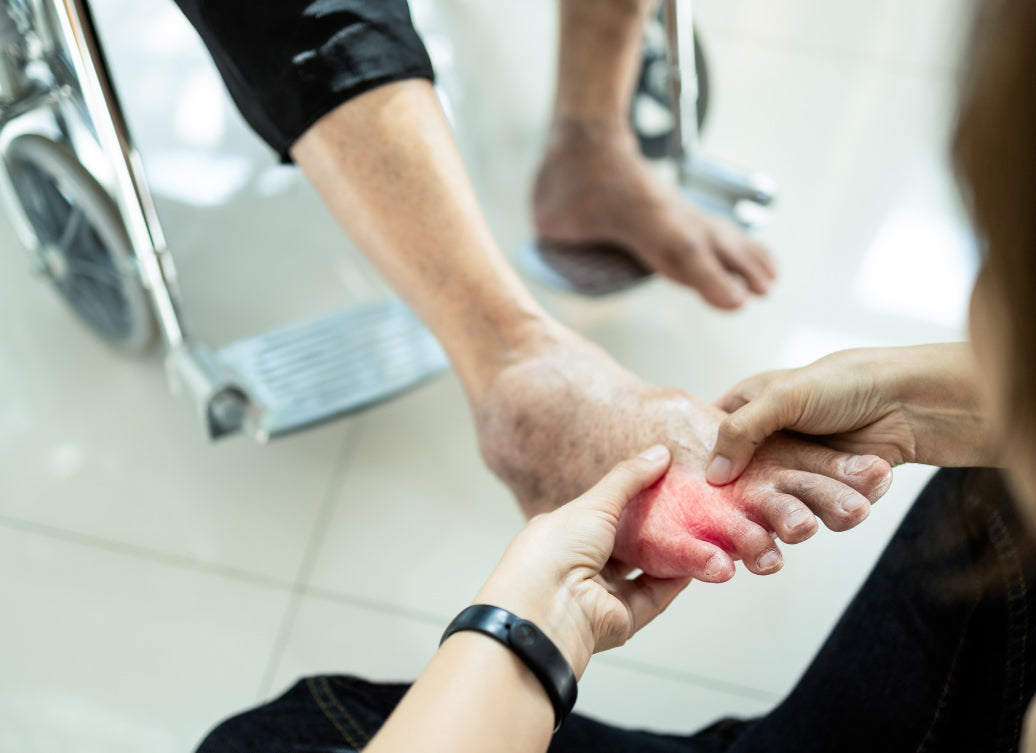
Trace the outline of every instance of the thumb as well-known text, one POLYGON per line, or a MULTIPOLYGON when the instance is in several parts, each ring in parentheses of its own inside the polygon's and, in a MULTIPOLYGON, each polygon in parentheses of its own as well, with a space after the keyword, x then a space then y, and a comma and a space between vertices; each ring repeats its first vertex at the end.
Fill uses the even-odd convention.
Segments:
POLYGON ((598 510, 614 516, 616 520, 620 517, 627 504, 641 492, 659 480, 671 464, 671 454, 668 448, 663 445, 655 445, 637 456, 626 460, 617 465, 593 487, 574 501, 572 505, 577 508, 598 510))
POLYGON ((706 475, 708 482, 715 485, 727 484, 737 479, 751 461, 757 446, 772 434, 792 425, 801 411, 794 393, 770 389, 742 406, 725 418, 718 428, 716 443, 711 454, 706 475))

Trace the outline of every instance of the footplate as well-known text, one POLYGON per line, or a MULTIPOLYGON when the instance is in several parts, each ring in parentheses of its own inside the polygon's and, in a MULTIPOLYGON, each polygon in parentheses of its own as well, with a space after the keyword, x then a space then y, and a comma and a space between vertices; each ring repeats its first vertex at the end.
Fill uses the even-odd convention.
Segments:
POLYGON ((318 319, 278 329, 228 345, 215 353, 215 362, 238 384, 250 403, 242 426, 262 442, 373 406, 414 387, 449 366, 439 343, 404 304, 396 300, 338 312, 318 319))

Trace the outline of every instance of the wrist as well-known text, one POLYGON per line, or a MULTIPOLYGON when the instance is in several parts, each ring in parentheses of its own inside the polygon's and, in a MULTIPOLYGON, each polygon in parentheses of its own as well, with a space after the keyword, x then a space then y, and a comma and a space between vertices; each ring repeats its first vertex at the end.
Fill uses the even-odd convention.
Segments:
POLYGON ((499 607, 535 624, 555 645, 571 667, 577 679, 581 678, 594 651, 594 641, 589 621, 573 596, 563 584, 553 584, 548 587, 533 583, 524 578, 520 579, 498 577, 495 573, 478 592, 473 603, 499 607), (510 583, 521 583, 517 587, 510 583))
POLYGON ((577 698, 577 680, 569 664, 558 648, 536 624, 500 607, 484 604, 474 604, 460 612, 447 627, 440 642, 440 646, 456 634, 468 632, 480 633, 496 641, 513 653, 540 683, 555 712, 555 732, 560 727, 574 706, 577 698))
POLYGON ((995 465, 990 429, 977 387, 976 366, 968 343, 945 343, 902 348, 892 359, 889 393, 898 405, 915 438, 915 452, 911 462, 950 466, 975 465, 995 465))

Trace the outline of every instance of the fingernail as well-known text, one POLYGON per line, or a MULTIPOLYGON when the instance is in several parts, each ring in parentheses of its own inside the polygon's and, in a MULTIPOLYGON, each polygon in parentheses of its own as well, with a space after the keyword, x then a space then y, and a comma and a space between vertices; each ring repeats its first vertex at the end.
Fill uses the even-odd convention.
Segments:
POLYGON ((668 448, 664 445, 656 445, 641 453, 640 457, 649 461, 656 462, 666 458, 669 454, 668 448))
POLYGON ((809 510, 799 509, 788 515, 785 524, 789 530, 795 530, 806 526, 815 516, 809 510))
POLYGON ((772 570, 781 564, 781 558, 778 552, 772 549, 767 551, 757 559, 757 569, 763 571, 772 570))
POLYGON ((707 470, 706 478, 709 483, 720 485, 727 483, 732 469, 731 461, 727 458, 720 455, 714 457, 707 470))
POLYGON ((849 475, 858 475, 871 469, 875 462, 875 458, 870 456, 858 456, 850 459, 846 464, 846 470, 849 475))

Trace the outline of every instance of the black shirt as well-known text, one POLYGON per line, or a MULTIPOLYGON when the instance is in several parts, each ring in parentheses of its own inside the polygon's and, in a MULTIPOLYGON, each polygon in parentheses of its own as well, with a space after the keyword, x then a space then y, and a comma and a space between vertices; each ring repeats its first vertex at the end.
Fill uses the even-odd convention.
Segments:
POLYGON ((347 100, 380 85, 411 78, 434 79, 432 65, 423 44, 413 26, 407 0, 175 0, 200 35, 241 113, 254 130, 288 163, 290 146, 318 119, 347 100))

